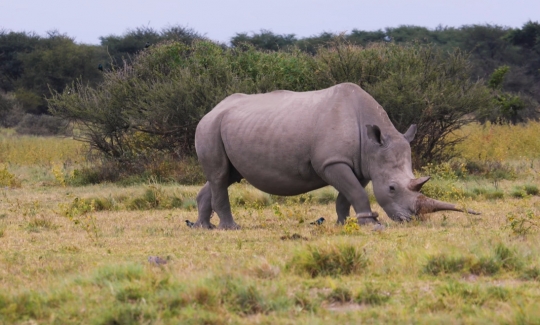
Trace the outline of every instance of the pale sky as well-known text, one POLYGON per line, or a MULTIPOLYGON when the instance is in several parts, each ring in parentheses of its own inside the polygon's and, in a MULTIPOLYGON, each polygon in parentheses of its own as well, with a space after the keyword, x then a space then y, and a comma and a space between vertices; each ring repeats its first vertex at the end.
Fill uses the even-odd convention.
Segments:
POLYGON ((33 31, 45 37, 47 31, 55 29, 72 37, 79 43, 99 44, 99 36, 121 35, 129 29, 146 26, 159 30, 165 27, 178 25, 191 28, 211 39, 228 43, 235 34, 243 32, 251 33, 266 29, 278 34, 295 34, 298 38, 317 35, 323 32, 349 32, 354 29, 370 31, 403 25, 413 25, 434 28, 439 25, 456 27, 474 24, 492 24, 511 27, 520 27, 529 20, 540 21, 540 0, 362 0, 190 0, 39 0, 0 0, 0 29, 16 31, 33 31))

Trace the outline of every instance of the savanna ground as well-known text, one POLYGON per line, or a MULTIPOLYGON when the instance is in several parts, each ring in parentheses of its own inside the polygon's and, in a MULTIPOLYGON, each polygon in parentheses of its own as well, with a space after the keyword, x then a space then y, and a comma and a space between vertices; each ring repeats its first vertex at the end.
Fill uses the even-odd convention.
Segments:
POLYGON ((194 199, 200 187, 159 183, 151 179, 143 184, 125 186, 114 184, 79 186, 70 185, 85 162, 82 144, 69 139, 21 137, 3 129, 0 136, 0 306, 0 323, 111 324, 147 323, 158 324, 232 324, 431 323, 475 323, 540 324, 540 198, 538 194, 540 159, 540 123, 530 123, 526 126, 471 126, 464 130, 471 136, 457 148, 460 158, 444 164, 429 166, 418 174, 431 174, 433 178, 424 189, 426 194, 483 212, 480 216, 442 211, 403 225, 390 221, 371 196, 373 209, 381 214, 385 229, 378 231, 351 223, 336 227, 334 207, 335 190, 327 188, 293 198, 273 197, 259 192, 244 182, 230 187, 233 212, 242 229, 237 231, 211 231, 188 228, 184 220, 195 221, 197 213, 194 199), (164 266, 148 262, 149 256, 160 256, 168 262, 164 266), (327 222, 318 227, 309 223, 324 216, 327 222))

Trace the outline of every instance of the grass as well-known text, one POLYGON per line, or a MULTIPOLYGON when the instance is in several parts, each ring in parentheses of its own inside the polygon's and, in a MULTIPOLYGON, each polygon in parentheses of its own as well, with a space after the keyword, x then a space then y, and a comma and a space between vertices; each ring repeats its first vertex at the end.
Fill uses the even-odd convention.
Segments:
POLYGON ((210 324, 250 324, 405 323, 506 323, 531 324, 540 322, 540 200, 536 162, 527 157, 500 161, 513 173, 512 177, 491 178, 483 174, 467 174, 449 165, 434 166, 424 172, 434 175, 432 191, 451 201, 483 213, 477 216, 453 212, 437 212, 426 220, 400 224, 390 221, 377 203, 371 205, 387 228, 383 231, 374 231, 368 226, 335 226, 335 190, 328 188, 290 198, 269 196, 256 190, 245 182, 231 186, 230 193, 234 218, 243 228, 237 231, 208 231, 188 228, 184 221, 197 219, 195 197, 200 187, 148 181, 128 186, 108 183, 80 186, 61 181, 53 172, 55 164, 65 169, 63 160, 54 158, 27 165, 4 161, 5 171, 21 182, 21 186, 0 187, 0 323, 114 324, 161 323, 210 324), (168 263, 158 266, 148 262, 148 256, 161 256, 168 263), (327 220, 320 227, 308 224, 322 216, 327 220), (494 198, 492 192, 503 193, 494 198), (525 195, 513 195, 518 190, 525 195))

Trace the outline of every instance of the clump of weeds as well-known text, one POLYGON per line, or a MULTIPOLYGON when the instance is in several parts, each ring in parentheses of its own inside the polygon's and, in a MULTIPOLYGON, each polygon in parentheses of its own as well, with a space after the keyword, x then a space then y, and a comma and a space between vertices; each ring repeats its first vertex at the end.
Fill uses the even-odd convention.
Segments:
POLYGON ((307 245, 296 253, 288 264, 288 268, 299 273, 307 273, 310 277, 325 276, 337 276, 353 274, 358 274, 365 270, 368 264, 368 258, 363 250, 354 245, 346 244, 340 245, 331 245, 323 246, 307 245))

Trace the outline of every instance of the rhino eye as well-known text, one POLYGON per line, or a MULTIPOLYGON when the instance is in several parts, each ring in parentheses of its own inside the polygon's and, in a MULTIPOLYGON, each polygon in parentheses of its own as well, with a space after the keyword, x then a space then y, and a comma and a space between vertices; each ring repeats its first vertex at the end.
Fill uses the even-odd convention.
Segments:
POLYGON ((394 186, 390 186, 389 188, 391 192, 394 192, 395 191, 395 187, 394 186))

